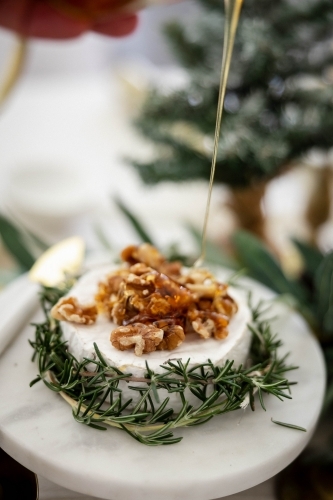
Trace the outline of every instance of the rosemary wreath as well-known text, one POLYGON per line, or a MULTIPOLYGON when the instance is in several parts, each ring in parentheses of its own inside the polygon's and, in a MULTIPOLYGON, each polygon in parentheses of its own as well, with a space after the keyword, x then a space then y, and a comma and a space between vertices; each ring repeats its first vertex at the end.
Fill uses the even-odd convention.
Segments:
MULTIPOLYGON (((39 375, 30 383, 30 387, 41 380, 51 390, 59 393, 72 408, 73 417, 78 422, 100 430, 107 430, 106 425, 122 429, 139 442, 151 446, 175 444, 182 440, 182 437, 175 437, 171 431, 176 428, 200 425, 210 420, 213 416, 230 412, 250 405, 251 409, 255 410, 255 393, 257 393, 261 407, 265 411, 264 394, 270 394, 281 400, 285 398, 291 399, 291 386, 296 382, 290 382, 286 377, 286 373, 298 367, 286 364, 286 356, 279 358, 277 350, 282 344, 277 335, 272 333, 270 322, 262 317, 267 313, 263 301, 254 306, 249 301, 252 313, 252 321, 248 326, 253 335, 250 353, 251 366, 234 367, 233 361, 228 361, 222 366, 214 366, 210 360, 189 369, 189 361, 171 360, 162 365, 163 373, 154 373, 146 362, 146 372, 144 378, 137 378, 107 364, 95 343, 96 360, 85 358, 81 363, 69 352, 63 339, 60 323, 49 316, 52 306, 68 291, 68 287, 60 288, 43 288, 41 294, 41 303, 45 316, 45 321, 35 325, 35 340, 29 341, 34 351, 33 360, 37 360, 39 375), (169 393, 177 393, 182 403, 181 411, 177 415, 170 406, 168 396, 161 402, 159 396, 159 389, 164 389, 169 393), (140 399, 133 409, 129 410, 133 398, 124 398, 119 385, 120 379, 128 382, 130 391, 139 391, 140 399), (185 389, 189 389, 199 400, 198 408, 190 405, 185 396, 185 389), (88 369, 92 364, 96 365, 93 372, 88 369), (141 383, 133 387, 131 382, 141 383)), ((272 420, 273 422, 300 430, 306 429, 272 420)))

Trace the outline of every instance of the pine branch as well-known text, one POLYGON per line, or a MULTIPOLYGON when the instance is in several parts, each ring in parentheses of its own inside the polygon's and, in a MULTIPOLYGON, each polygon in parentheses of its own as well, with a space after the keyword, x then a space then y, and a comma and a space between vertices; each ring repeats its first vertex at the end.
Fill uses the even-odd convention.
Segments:
MULTIPOLYGON (((261 180, 267 180, 279 174, 284 165, 292 163, 313 147, 332 148, 333 105, 330 81, 323 81, 323 75, 333 62, 332 39, 333 5, 330 0, 298 2, 266 2, 262 0, 248 0, 244 5, 242 17, 238 31, 225 104, 224 120, 221 138, 216 182, 225 183, 234 186, 246 186, 261 180), (306 77, 318 81, 316 85, 306 87, 306 77)), ((145 181, 152 182, 163 180, 185 180, 184 171, 188 173, 188 178, 208 178, 207 170, 198 156, 198 148, 193 146, 198 134, 212 138, 214 131, 223 38, 223 7, 215 0, 199 0, 206 12, 194 26, 188 27, 175 23, 168 27, 168 37, 183 64, 188 69, 189 84, 180 91, 165 96, 156 91, 149 96, 137 124, 142 134, 158 146, 156 165, 143 166, 136 158, 134 164, 145 181), (183 143, 175 133, 181 124, 193 135, 192 142, 183 143)), ((211 154, 207 151, 199 151, 204 158, 211 154)))

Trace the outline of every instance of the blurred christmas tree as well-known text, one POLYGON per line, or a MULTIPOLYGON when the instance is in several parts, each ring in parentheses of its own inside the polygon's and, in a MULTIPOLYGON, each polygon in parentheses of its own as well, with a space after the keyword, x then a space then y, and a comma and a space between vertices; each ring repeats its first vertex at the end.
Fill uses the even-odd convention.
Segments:
MULTIPOLYGON (((263 238, 264 226, 261 204, 267 182, 315 146, 326 150, 333 146, 333 4, 332 0, 245 0, 237 36, 225 104, 222 132, 220 140, 215 182, 229 185, 232 193, 232 205, 241 225, 263 238)), ((142 134, 157 146, 157 157, 148 162, 133 162, 144 181, 151 184, 166 180, 177 182, 196 179, 209 179, 219 82, 223 36, 223 0, 198 0, 203 8, 202 16, 195 26, 187 27, 175 22, 166 27, 166 33, 177 59, 188 72, 189 80, 186 88, 167 94, 157 90, 151 91, 136 123, 142 134)))

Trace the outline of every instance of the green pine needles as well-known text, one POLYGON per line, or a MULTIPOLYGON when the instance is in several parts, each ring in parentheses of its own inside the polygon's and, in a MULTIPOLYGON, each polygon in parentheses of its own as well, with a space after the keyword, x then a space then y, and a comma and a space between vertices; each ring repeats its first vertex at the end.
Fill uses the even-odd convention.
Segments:
MULTIPOLYGON (((328 151, 332 146, 333 112, 331 67, 333 61, 332 40, 333 2, 329 0, 278 1, 256 0, 245 0, 236 38, 224 109, 222 133, 220 138, 215 181, 236 188, 244 188, 260 181, 266 181, 279 174, 284 167, 301 158, 313 147, 328 151)), ((167 180, 177 182, 199 179, 209 179, 220 75, 223 40, 223 1, 211 0, 195 0, 204 10, 195 25, 176 21, 166 26, 165 32, 175 57, 188 76, 188 82, 183 88, 167 93, 156 88, 150 92, 135 124, 143 136, 156 147, 155 158, 141 161, 133 158, 132 163, 146 183, 151 184, 167 180)))
POLYGON ((50 309, 68 289, 44 288, 41 294, 41 302, 46 321, 36 325, 35 339, 29 342, 34 350, 33 360, 37 360, 39 375, 31 382, 30 387, 41 380, 49 389, 58 393, 71 405, 74 419, 78 422, 100 430, 106 430, 108 425, 123 430, 139 442, 150 446, 167 445, 177 443, 183 438, 172 434, 175 429, 203 424, 216 415, 224 414, 250 405, 251 409, 255 410, 255 394, 258 393, 260 405, 266 411, 264 398, 270 394, 281 400, 292 398, 290 389, 294 382, 287 381, 286 373, 297 368, 286 363, 286 356, 280 359, 277 351, 282 342, 272 333, 269 321, 262 318, 266 312, 262 302, 252 308, 252 321, 249 327, 253 335, 250 357, 251 361, 249 366, 235 367, 233 361, 228 361, 221 367, 213 365, 211 361, 189 368, 189 361, 171 360, 162 365, 163 373, 156 373, 150 369, 147 362, 145 377, 137 378, 114 367, 108 365, 95 343, 96 359, 85 359, 80 362, 68 352, 67 345, 63 340, 60 324, 50 317, 50 309), (181 411, 176 414, 170 404, 170 396, 161 400, 159 392, 163 389, 170 395, 176 393, 181 401, 181 411), (119 384, 121 380, 126 381, 136 400, 139 392, 139 400, 134 406, 132 397, 124 397, 119 384), (186 395, 189 391, 196 396, 198 403, 195 407, 188 402, 186 395))

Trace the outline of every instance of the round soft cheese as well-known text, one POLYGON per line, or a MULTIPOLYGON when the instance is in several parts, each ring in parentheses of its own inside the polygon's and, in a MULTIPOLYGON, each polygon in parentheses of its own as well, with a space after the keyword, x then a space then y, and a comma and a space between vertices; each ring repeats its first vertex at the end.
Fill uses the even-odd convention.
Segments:
MULTIPOLYGON (((164 373, 163 365, 169 360, 181 359, 185 362, 190 359, 189 367, 211 360, 214 365, 221 366, 228 360, 234 360, 235 367, 244 363, 248 355, 251 338, 247 325, 251 317, 250 311, 244 299, 240 293, 229 287, 228 292, 238 305, 238 311, 231 319, 229 326, 229 335, 222 340, 200 338, 198 334, 187 334, 184 342, 173 351, 157 351, 145 354, 139 357, 135 355, 134 350, 120 351, 113 347, 110 341, 110 334, 117 326, 105 315, 99 314, 95 323, 89 326, 66 322, 61 322, 64 338, 68 343, 68 350, 81 362, 84 358, 97 359, 94 347, 95 342, 107 363, 135 377, 143 377, 146 370, 146 360, 150 369, 158 373, 164 373)), ((104 266, 87 273, 79 279, 68 295, 77 298, 78 302, 83 305, 93 304, 98 285, 116 267, 104 266)), ((126 388, 126 382, 122 382, 124 395, 128 395, 126 388)))
MULTIPOLYGON (((209 359, 216 365, 221 365, 227 360, 234 360, 236 366, 245 361, 249 350, 250 336, 247 326, 250 320, 250 311, 243 298, 233 289, 229 287, 228 291, 238 305, 238 311, 231 319, 229 326, 229 334, 224 340, 217 340, 213 338, 204 340, 195 333, 186 335, 186 340, 173 351, 157 351, 145 354, 139 357, 134 354, 134 350, 120 351, 113 347, 110 341, 110 333, 118 326, 105 315, 98 315, 96 323, 88 326, 67 322, 61 322, 64 338, 68 341, 69 351, 80 361, 84 358, 95 359, 94 342, 98 345, 100 351, 105 359, 110 365, 131 373, 135 376, 141 376, 146 369, 146 360, 151 369, 157 372, 161 372, 160 365, 171 359, 181 358, 184 362, 191 358, 190 365, 201 364, 209 359)), ((80 304, 84 305, 93 303, 97 290, 98 285, 115 267, 104 267, 89 272, 79 279, 68 295, 76 298, 80 304)))

